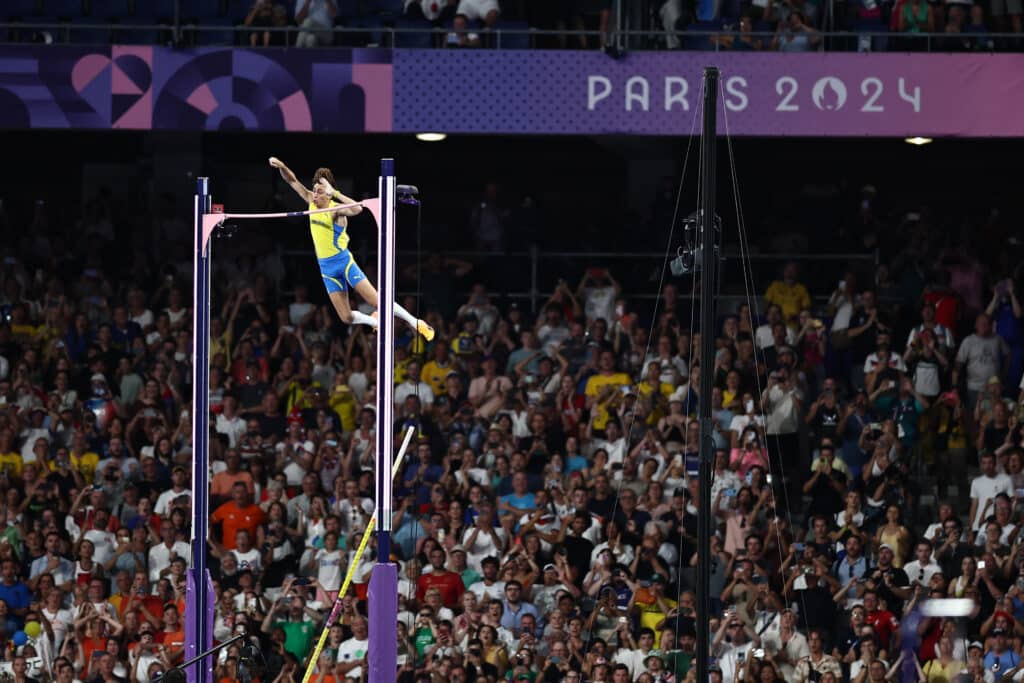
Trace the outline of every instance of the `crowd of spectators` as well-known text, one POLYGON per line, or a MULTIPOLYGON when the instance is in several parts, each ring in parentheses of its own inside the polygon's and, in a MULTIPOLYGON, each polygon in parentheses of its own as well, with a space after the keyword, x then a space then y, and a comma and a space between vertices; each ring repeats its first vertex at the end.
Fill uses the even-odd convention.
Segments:
MULTIPOLYGON (((616 15, 612 0, 561 0, 557 2, 530 2, 519 0, 185 0, 176 12, 173 0, 122 2, 109 9, 78 0, 17 0, 5 12, 0 8, 0 21, 13 21, 13 30, 4 34, 13 41, 220 44, 314 47, 392 44, 397 47, 474 47, 598 49, 612 43, 616 15), (68 30, 18 30, 18 24, 47 24, 67 22, 68 30), (74 29, 75 24, 101 24, 113 21, 113 30, 74 29), (493 30, 503 31, 502 40, 494 40, 493 30)), ((650 31, 645 37, 631 36, 625 40, 628 49, 761 50, 796 52, 822 49, 871 51, 900 50, 972 51, 1019 50, 1019 41, 993 38, 992 33, 1021 33, 1023 12, 1021 0, 934 0, 860 0, 835 4, 798 0, 648 0, 626 4, 622 13, 633 30, 650 31), (823 30, 851 34, 823 40, 823 30)))
MULTIPOLYGON (((1020 672, 1024 628, 1024 557, 1019 536, 1024 488, 1020 386, 1024 357, 1018 270, 1009 248, 983 265, 966 250, 938 251, 923 224, 905 226, 905 248, 872 273, 850 270, 828 291, 808 292, 796 264, 787 264, 764 292, 733 310, 718 311, 714 358, 701 359, 689 279, 667 282, 654 308, 641 306, 604 266, 588 267, 574 287, 563 280, 535 314, 478 285, 463 302, 453 300, 454 280, 473 281, 473 264, 435 255, 428 260, 420 312, 440 332, 430 344, 402 327, 396 352, 394 432, 415 431, 415 441, 395 482, 393 561, 399 564, 399 681, 597 681, 660 683, 695 680, 693 656, 697 635, 710 638, 715 681, 883 681, 911 657, 922 681, 993 681, 1020 672), (700 363, 713 363, 714 470, 711 623, 694 622, 700 363), (949 596, 972 601, 965 617, 917 617, 922 601, 949 596)), ((133 264, 130 274, 105 261, 101 234, 79 253, 39 231, 21 253, 7 252, 0 267, 0 535, 0 674, 15 679, 147 683, 181 659, 191 511, 191 324, 188 263, 133 264)), ((264 652, 255 663, 232 646, 217 659, 217 680, 297 682, 372 514, 375 417, 374 337, 366 327, 344 328, 318 295, 301 286, 285 296, 262 273, 229 271, 218 283, 211 329, 211 562, 216 591, 215 638, 242 632, 264 652)), ((372 539, 313 676, 319 682, 365 679, 368 577, 377 559, 372 539)))

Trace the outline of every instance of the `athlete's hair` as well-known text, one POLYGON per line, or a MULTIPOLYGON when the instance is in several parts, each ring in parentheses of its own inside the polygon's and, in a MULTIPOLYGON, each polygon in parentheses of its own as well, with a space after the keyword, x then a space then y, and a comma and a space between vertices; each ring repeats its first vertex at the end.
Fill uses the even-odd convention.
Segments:
POLYGON ((321 167, 316 170, 313 177, 313 185, 316 186, 321 178, 325 178, 332 186, 336 187, 335 179, 332 172, 329 168, 321 167))

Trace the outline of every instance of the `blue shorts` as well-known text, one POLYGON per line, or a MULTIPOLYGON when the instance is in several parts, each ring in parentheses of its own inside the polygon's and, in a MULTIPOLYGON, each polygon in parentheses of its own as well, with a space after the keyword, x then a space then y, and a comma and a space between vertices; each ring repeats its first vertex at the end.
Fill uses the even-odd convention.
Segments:
POLYGON ((349 289, 354 289, 357 284, 366 279, 365 274, 356 263, 350 251, 346 249, 333 257, 318 260, 324 284, 328 293, 345 292, 349 289))

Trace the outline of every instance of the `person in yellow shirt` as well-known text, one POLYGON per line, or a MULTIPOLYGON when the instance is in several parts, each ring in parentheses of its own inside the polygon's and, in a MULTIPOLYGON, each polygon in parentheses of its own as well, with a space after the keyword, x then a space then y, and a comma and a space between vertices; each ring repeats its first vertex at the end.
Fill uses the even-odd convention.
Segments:
POLYGON ((587 379, 584 392, 588 407, 594 404, 605 387, 617 388, 631 385, 630 376, 623 372, 616 372, 615 367, 615 358, 612 351, 606 350, 601 352, 598 361, 598 372, 587 379))
POLYGON ((671 383, 662 382, 660 378, 661 372, 660 362, 653 361, 648 365, 646 378, 637 386, 639 396, 649 405, 650 411, 646 420, 647 425, 654 425, 668 413, 668 399, 674 391, 675 387, 671 383))
POLYGON ((439 396, 445 392, 446 386, 446 377, 455 370, 450 361, 450 355, 448 346, 444 344, 437 344, 434 349, 434 357, 423 366, 421 373, 421 380, 431 388, 435 396, 439 396))
MULTIPOLYGON (((269 164, 280 171, 282 177, 307 204, 310 211, 338 207, 337 211, 309 214, 310 231, 325 287, 336 312, 344 323, 377 326, 376 313, 371 316, 351 308, 347 291, 351 288, 375 309, 378 305, 377 290, 368 280, 349 250, 348 217, 355 216, 362 212, 363 206, 335 189, 333 173, 327 168, 318 168, 313 177, 313 190, 306 188, 286 165, 275 157, 270 157, 269 164)), ((434 336, 434 330, 429 324, 416 318, 396 302, 393 306, 395 316, 404 321, 430 342, 434 336)))
POLYGON ((665 596, 666 578, 658 574, 653 574, 649 587, 642 585, 635 593, 633 608, 640 613, 640 628, 648 628, 657 632, 659 625, 667 618, 669 613, 677 606, 677 602, 665 596))
POLYGON ((775 304, 781 308, 784 320, 789 324, 796 319, 800 311, 811 306, 811 299, 805 286, 797 281, 797 265, 793 262, 787 262, 784 267, 782 280, 773 281, 766 292, 765 301, 769 304, 775 304))
POLYGON ((81 474, 86 482, 93 482, 96 468, 99 461, 99 457, 97 453, 88 450, 88 444, 84 433, 80 431, 76 431, 72 438, 72 446, 69 452, 70 465, 81 474))
POLYGON ((14 447, 14 441, 13 434, 10 429, 5 429, 0 434, 0 470, 9 476, 14 477, 20 477, 22 472, 23 460, 21 454, 14 447))

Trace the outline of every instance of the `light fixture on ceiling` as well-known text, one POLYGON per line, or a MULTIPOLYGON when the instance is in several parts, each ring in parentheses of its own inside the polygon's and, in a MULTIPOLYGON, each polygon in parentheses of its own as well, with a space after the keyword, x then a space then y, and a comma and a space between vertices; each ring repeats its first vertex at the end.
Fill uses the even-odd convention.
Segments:
POLYGON ((425 132, 423 133, 419 133, 415 136, 417 140, 425 142, 439 142, 444 140, 447 138, 447 134, 434 132, 425 132))
POLYGON ((921 146, 929 144, 933 142, 933 138, 918 136, 904 138, 905 142, 909 144, 917 146, 921 146))

